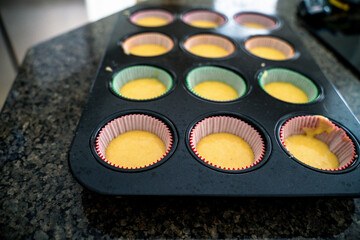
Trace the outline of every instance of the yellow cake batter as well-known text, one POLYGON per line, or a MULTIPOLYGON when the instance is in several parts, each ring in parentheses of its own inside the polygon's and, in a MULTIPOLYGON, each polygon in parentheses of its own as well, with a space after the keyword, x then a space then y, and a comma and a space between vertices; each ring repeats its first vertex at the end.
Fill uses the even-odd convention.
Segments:
POLYGON ((242 23, 242 25, 249 28, 260 29, 266 29, 266 27, 260 24, 248 22, 244 22, 246 23, 242 23))
POLYGON ((190 24, 192 26, 200 28, 214 28, 218 27, 218 24, 216 22, 205 20, 193 20, 195 21, 191 21, 190 24))
POLYGON ((212 44, 200 44, 192 47, 188 50, 192 53, 199 56, 211 58, 217 58, 224 57, 229 55, 229 52, 225 49, 219 46, 212 44))
POLYGON ((161 55, 169 51, 164 46, 153 44, 140 44, 142 45, 135 46, 130 49, 130 54, 140 56, 156 56, 161 55))
POLYGON ((236 99, 238 97, 238 93, 237 92, 234 88, 227 84, 217 81, 205 81, 196 85, 193 89, 193 91, 197 93, 200 96, 207 99, 217 101, 228 101, 236 99))
POLYGON ((321 117, 319 124, 317 128, 302 128, 306 135, 293 135, 285 139, 285 145, 289 152, 293 155, 299 160, 306 164, 315 168, 324 169, 336 169, 339 167, 339 163, 338 159, 335 154, 331 152, 328 145, 317 139, 313 137, 324 132, 330 133, 334 128, 329 124, 327 119, 321 117))
POLYGON ((136 24, 140 26, 151 27, 157 27, 162 26, 168 24, 168 20, 165 19, 160 17, 145 17, 136 21, 136 24))
POLYGON ((254 154, 251 148, 246 141, 239 137, 235 135, 228 133, 217 133, 206 136, 200 140, 196 147, 197 152, 207 161, 213 165, 221 166, 223 168, 229 168, 233 169, 244 168, 254 163, 254 154))
POLYGON ((142 100, 155 98, 164 94, 167 90, 165 85, 161 82, 155 78, 142 78, 140 79, 136 79, 129 82, 123 85, 120 89, 120 94, 125 97, 131 99, 142 100))
POLYGON ((285 54, 282 52, 276 49, 269 47, 254 47, 249 50, 251 53, 257 56, 265 59, 276 60, 284 60, 287 58, 285 54))
POLYGON ((291 83, 281 82, 272 82, 265 85, 264 88, 268 94, 269 93, 272 96, 283 101, 294 103, 305 103, 309 101, 309 100, 305 92, 291 83))
POLYGON ((147 166, 156 162, 162 158, 166 151, 165 145, 161 139, 156 135, 152 133, 145 131, 141 131, 135 130, 121 134, 112 140, 108 145, 106 149, 105 156, 107 160, 111 163, 119 166, 125 168, 131 168, 142 167, 147 166))

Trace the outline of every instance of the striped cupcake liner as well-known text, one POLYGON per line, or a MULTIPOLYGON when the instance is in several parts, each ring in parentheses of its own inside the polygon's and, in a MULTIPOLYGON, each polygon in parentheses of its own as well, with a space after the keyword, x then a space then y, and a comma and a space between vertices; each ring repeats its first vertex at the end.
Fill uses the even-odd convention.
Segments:
MULTIPOLYGON (((190 52, 190 49, 195 46, 202 44, 211 44, 220 47, 224 49, 228 52, 227 57, 235 52, 235 46, 231 41, 224 37, 218 35, 212 34, 198 34, 188 38, 184 43, 184 46, 186 50, 190 52)), ((207 56, 203 56, 201 57, 205 57, 207 56)))
POLYGON ((240 13, 236 15, 235 14, 234 20, 239 24, 245 27, 247 27, 246 24, 256 24, 264 27, 264 29, 270 30, 275 28, 278 26, 278 22, 274 19, 268 16, 262 14, 256 13, 240 13))
POLYGON ((222 15, 219 13, 209 10, 193 10, 183 15, 182 20, 189 25, 193 26, 192 23, 194 21, 202 20, 203 21, 208 21, 213 23, 217 25, 218 28, 226 23, 226 18, 222 15))
MULTIPOLYGON (((279 51, 285 55, 286 59, 283 59, 286 60, 293 58, 295 54, 295 50, 294 49, 290 44, 283 40, 275 37, 265 36, 256 36, 258 37, 253 37, 247 40, 246 39, 245 46, 246 50, 247 50, 253 55, 250 51, 252 48, 259 47, 266 47, 274 49, 279 51)), ((268 58, 264 58, 267 59, 273 60, 275 59, 268 58)), ((275 61, 279 61, 280 60, 275 60, 275 61)))
POLYGON ((265 144, 259 132, 247 123, 237 118, 228 116, 213 116, 204 119, 198 122, 192 129, 190 133, 189 143, 191 148, 195 155, 205 163, 216 168, 232 171, 240 170, 244 170, 253 167, 259 163, 264 158, 265 154, 265 144), (230 133, 235 135, 241 138, 249 144, 254 154, 254 162, 250 165, 245 167, 239 168, 232 168, 225 166, 219 166, 215 163, 209 161, 199 154, 196 148, 200 140, 206 136, 216 133, 230 133))
POLYGON ((140 114, 129 114, 114 119, 103 126, 99 132, 95 140, 95 147, 97 155, 106 163, 114 167, 121 169, 139 169, 146 168, 155 164, 159 162, 166 157, 166 156, 170 151, 173 145, 173 137, 167 125, 160 120, 154 117, 148 115, 140 114), (160 158, 154 161, 150 159, 147 164, 141 166, 133 167, 127 167, 126 164, 122 165, 117 165, 107 160, 105 154, 106 149, 109 143, 118 136, 123 133, 134 130, 146 131, 156 135, 164 142, 166 150, 164 155, 160 158))
POLYGON ((141 10, 134 13, 130 16, 130 21, 136 25, 142 26, 144 25, 140 25, 136 22, 142 19, 150 17, 154 17, 164 19, 167 23, 163 25, 154 26, 154 27, 158 27, 166 25, 172 22, 173 22, 174 18, 173 14, 165 10, 161 9, 149 9, 145 10, 141 10))
MULTIPOLYGON (((125 40, 122 44, 122 47, 125 53, 125 54, 129 55, 132 48, 140 45, 151 44, 152 44, 164 47, 167 51, 167 52, 159 55, 162 55, 168 52, 174 47, 174 43, 172 39, 168 36, 164 34, 160 33, 152 32, 148 32, 146 33, 141 33, 133 35, 125 40)), ((158 56, 157 54, 153 54, 155 55, 148 56, 146 57, 158 56)), ((139 55, 137 55, 143 57, 145 56, 139 55)))
POLYGON ((352 165, 356 157, 356 153, 355 146, 353 142, 342 128, 336 125, 325 117, 313 115, 307 115, 305 116, 298 116, 290 119, 283 124, 280 130, 280 140, 285 149, 291 154, 292 153, 286 149, 285 139, 293 135, 300 135, 305 134, 302 128, 312 128, 314 129, 318 127, 320 121, 325 122, 330 126, 332 130, 330 133, 324 132, 314 137, 328 145, 331 152, 337 157, 340 164, 338 168, 334 169, 319 169, 326 171, 338 171, 343 170, 347 168, 352 165))

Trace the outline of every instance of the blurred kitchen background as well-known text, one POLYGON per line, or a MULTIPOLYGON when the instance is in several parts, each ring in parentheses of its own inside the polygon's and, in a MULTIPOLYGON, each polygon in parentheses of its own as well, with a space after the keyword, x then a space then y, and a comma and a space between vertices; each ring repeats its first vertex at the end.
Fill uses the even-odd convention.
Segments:
POLYGON ((61 34, 74 29, 90 22, 96 21, 137 3, 140 0, 44 0, 0 0, 1 33, 0 46, 0 112, 17 73, 17 69, 21 64, 28 48, 61 34))

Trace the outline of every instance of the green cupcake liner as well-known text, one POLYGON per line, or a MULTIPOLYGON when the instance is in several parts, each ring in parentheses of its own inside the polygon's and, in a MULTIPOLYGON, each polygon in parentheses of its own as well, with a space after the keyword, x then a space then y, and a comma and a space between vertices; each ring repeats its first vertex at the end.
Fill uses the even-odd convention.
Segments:
POLYGON ((139 66, 134 66, 126 68, 118 72, 113 78, 111 82, 111 87, 114 92, 118 95, 124 98, 132 100, 146 100, 155 99, 164 95, 172 88, 173 84, 173 79, 171 75, 166 71, 156 67, 143 65, 137 65, 139 66), (131 81, 140 78, 155 78, 165 85, 166 91, 161 95, 154 98, 144 99, 134 99, 128 98, 119 93, 122 86, 131 81))
POLYGON ((306 77, 301 74, 294 71, 280 68, 273 68, 275 69, 264 70, 266 71, 262 72, 259 78, 259 82, 264 91, 266 91, 264 87, 267 84, 273 82, 283 82, 292 84, 304 91, 307 96, 309 100, 307 103, 309 103, 315 100, 319 95, 319 91, 317 87, 310 79, 306 77))
POLYGON ((237 99, 229 100, 232 101, 238 99, 245 94, 247 90, 247 86, 243 78, 231 71, 220 67, 210 66, 199 67, 194 69, 190 71, 186 78, 186 84, 189 90, 196 95, 202 98, 207 100, 211 100, 204 97, 196 93, 193 89, 196 85, 202 82, 209 81, 218 81, 229 85, 237 91, 238 95, 237 99))

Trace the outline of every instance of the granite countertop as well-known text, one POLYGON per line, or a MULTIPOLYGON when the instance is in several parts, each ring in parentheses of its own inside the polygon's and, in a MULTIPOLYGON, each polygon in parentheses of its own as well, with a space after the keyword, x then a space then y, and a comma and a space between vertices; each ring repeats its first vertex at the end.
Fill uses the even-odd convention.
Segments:
MULTIPOLYGON (((360 235, 360 198, 242 198, 128 197, 120 198, 99 195, 85 189, 73 178, 68 165, 68 152, 92 83, 116 17, 111 16, 97 22, 82 27, 30 48, 19 71, 11 91, 1 113, 0 124, 0 239, 47 239, 84 238, 88 239, 137 238, 300 238, 333 239, 358 239, 360 235)), ((287 1, 283 0, 274 5, 281 16, 287 20, 291 26, 298 34, 328 79, 333 82, 358 119, 360 119, 360 79, 356 76, 310 35, 296 20, 295 13, 296 1, 287 1)), ((197 1, 201 4, 208 1, 197 1)))

